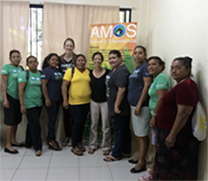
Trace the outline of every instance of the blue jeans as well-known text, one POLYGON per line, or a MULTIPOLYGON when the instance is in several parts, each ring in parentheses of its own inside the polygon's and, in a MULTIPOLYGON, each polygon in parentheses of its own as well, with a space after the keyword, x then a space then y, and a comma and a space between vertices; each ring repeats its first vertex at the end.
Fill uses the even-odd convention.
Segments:
POLYGON ((127 115, 115 114, 114 118, 114 122, 115 140, 115 145, 112 154, 113 157, 118 158, 120 159, 122 156, 122 154, 130 154, 131 152, 131 135, 129 126, 130 122, 130 115, 127 115))
POLYGON ((72 146, 75 147, 80 143, 82 142, 82 139, 84 131, 85 126, 85 122, 87 118, 87 115, 89 111, 90 104, 88 103, 89 104, 75 105, 70 105, 70 109, 72 116, 73 120, 72 129, 72 146))
POLYGON ((36 151, 38 150, 42 150, 42 145, 41 132, 41 128, 39 122, 40 115, 42 107, 35 107, 33 108, 27 109, 26 114, 27 119, 28 121, 26 133, 26 139, 25 146, 29 148, 33 146, 36 151))
POLYGON ((48 123, 48 138, 51 140, 56 140, 55 131, 55 126, 56 122, 59 109, 60 103, 61 102, 55 102, 51 100, 51 107, 46 107, 46 108, 48 115, 49 118, 48 123))

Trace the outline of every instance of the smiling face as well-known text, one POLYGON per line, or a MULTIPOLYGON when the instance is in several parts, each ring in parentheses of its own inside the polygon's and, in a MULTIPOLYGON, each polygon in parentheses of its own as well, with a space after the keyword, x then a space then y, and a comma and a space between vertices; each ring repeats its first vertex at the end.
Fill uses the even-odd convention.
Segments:
POLYGON ((148 61, 147 68, 148 70, 151 75, 153 75, 153 77, 155 77, 160 73, 161 73, 163 69, 163 65, 160 65, 158 60, 156 59, 151 59, 148 61))
POLYGON ((95 67, 99 67, 100 68, 102 64, 103 61, 101 55, 100 54, 96 54, 93 58, 93 62, 95 66, 95 67))
POLYGON ((34 71, 36 71, 37 70, 38 62, 36 58, 34 57, 30 57, 28 60, 27 65, 29 68, 29 70, 34 71))
POLYGON ((58 61, 58 57, 54 55, 54 56, 51 57, 49 61, 48 59, 48 63, 49 67, 54 68, 52 69, 56 69, 56 67, 57 67, 59 62, 58 61))
POLYGON ((68 40, 68 42, 67 40, 64 46, 65 52, 66 53, 72 53, 74 49, 74 45, 72 41, 68 40))
POLYGON ((143 49, 139 47, 135 49, 133 55, 133 56, 135 63, 139 64, 143 64, 141 63, 145 62, 146 58, 146 55, 143 49))
POLYGON ((171 74, 172 78, 178 82, 179 82, 184 79, 188 77, 189 77, 190 71, 191 71, 190 68, 187 68, 186 70, 186 68, 181 61, 177 60, 176 60, 172 62, 171 69, 171 74))
POLYGON ((114 68, 118 68, 122 63, 122 59, 115 54, 111 53, 110 55, 109 53, 109 64, 114 68))
POLYGON ((11 65, 18 67, 21 60, 21 55, 17 52, 13 52, 10 57, 11 65))
POLYGON ((83 56, 79 56, 76 60, 76 65, 77 69, 81 71, 85 69, 86 60, 83 56))

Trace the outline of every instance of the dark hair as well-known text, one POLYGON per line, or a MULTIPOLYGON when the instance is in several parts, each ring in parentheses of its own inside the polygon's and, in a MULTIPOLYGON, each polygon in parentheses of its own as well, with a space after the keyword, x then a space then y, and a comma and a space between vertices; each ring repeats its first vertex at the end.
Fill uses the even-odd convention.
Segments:
POLYGON ((116 54, 118 58, 122 58, 120 51, 116 50, 112 50, 109 52, 109 56, 111 54, 116 54))
POLYGON ((150 60, 154 59, 158 60, 159 65, 162 65, 163 66, 162 71, 165 69, 165 63, 160 57, 156 56, 152 56, 147 59, 147 64, 150 60))
MULTIPOLYGON (((185 67, 186 69, 190 69, 191 70, 192 66, 191 62, 192 64, 192 58, 191 58, 187 56, 185 57, 178 57, 173 60, 174 61, 178 61, 182 62, 182 63, 185 67)), ((191 71, 190 71, 189 76, 191 75, 191 71)))
POLYGON ((17 54, 21 55, 19 51, 14 49, 15 50, 11 50, 9 54, 9 57, 10 59, 13 53, 19 53, 17 54))
POLYGON ((76 55, 76 56, 74 60, 76 66, 76 61, 79 57, 83 57, 87 63, 87 60, 85 56, 86 55, 80 54, 76 55))
POLYGON ((103 55, 101 54, 103 53, 98 52, 95 52, 92 57, 93 60, 96 55, 100 55, 101 57, 102 62, 104 59, 103 55))
POLYGON ((26 61, 27 65, 30 58, 35 58, 37 61, 37 58, 35 56, 31 55, 27 57, 26 61))
POLYGON ((137 45, 134 49, 134 51, 138 48, 142 48, 145 55, 147 55, 146 50, 146 48, 145 47, 141 45, 137 45))
POLYGON ((48 63, 48 62, 51 58, 52 56, 56 56, 58 59, 59 64, 58 62, 59 71, 61 71, 60 66, 60 57, 55 53, 50 53, 49 55, 45 57, 43 62, 42 69, 43 70, 49 66, 48 63))

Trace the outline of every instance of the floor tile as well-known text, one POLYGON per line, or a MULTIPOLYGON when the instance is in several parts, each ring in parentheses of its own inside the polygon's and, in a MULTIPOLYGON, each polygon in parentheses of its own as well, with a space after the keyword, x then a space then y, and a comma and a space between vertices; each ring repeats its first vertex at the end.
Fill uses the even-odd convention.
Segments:
POLYGON ((78 170, 77 168, 50 168, 48 172, 48 177, 47 175, 46 181, 60 181, 65 180, 69 181, 71 180, 75 181, 79 181, 78 170))
POLYGON ((10 181, 14 174, 16 170, 17 169, 1 169, 0 180, 3 181, 8 181, 6 180, 10 181))
POLYGON ((17 168, 20 163, 22 159, 22 156, 20 155, 5 155, 7 156, 1 155, 1 168, 17 168))
POLYGON ((79 166, 82 167, 107 167, 107 163, 103 161, 103 157, 99 155, 100 156, 96 155, 98 156, 92 155, 82 155, 84 156, 80 156, 79 159, 79 166))
POLYGON ((80 168, 80 181, 99 181, 97 180, 102 181, 111 181, 113 180, 110 172, 108 168, 106 167, 101 167, 99 168, 80 168))
POLYGON ((130 173, 130 169, 129 169, 125 167, 111 167, 110 170, 113 177, 114 181, 133 181, 138 180, 139 177, 143 176, 146 172, 146 171, 139 173, 130 173))
POLYGON ((78 157, 73 155, 65 155, 57 156, 53 155, 50 163, 50 168, 55 167, 78 167, 78 157))
POLYGON ((38 157, 34 155, 35 156, 24 156, 24 157, 19 167, 20 168, 48 168, 50 159, 51 159, 51 156, 42 156, 38 157))
POLYGON ((32 169, 18 169, 15 175, 12 180, 13 181, 31 181, 29 180, 38 181, 44 181, 46 177, 47 171, 46 167, 45 169, 41 168, 34 168, 32 169))

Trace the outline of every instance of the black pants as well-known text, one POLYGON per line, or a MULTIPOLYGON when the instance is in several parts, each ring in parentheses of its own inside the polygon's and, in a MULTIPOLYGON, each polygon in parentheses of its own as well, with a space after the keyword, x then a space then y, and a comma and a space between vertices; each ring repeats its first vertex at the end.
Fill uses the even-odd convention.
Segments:
POLYGON ((30 147, 34 146, 34 148, 37 152, 37 150, 42 150, 42 145, 41 132, 41 128, 39 122, 39 121, 41 110, 42 107, 36 107, 28 109, 27 108, 26 115, 28 121, 26 133, 26 144, 25 142, 26 147, 30 147))
POLYGON ((130 154, 131 152, 131 135, 129 126, 130 122, 130 116, 128 115, 115 114, 114 118, 114 122, 115 138, 115 145, 112 154, 113 157, 117 158, 121 158, 122 156, 122 154, 130 154))
POLYGON ((76 105, 70 105, 70 108, 73 120, 72 131, 72 146, 75 147, 80 143, 82 142, 82 139, 84 131, 85 126, 85 122, 87 118, 87 115, 89 111, 89 102, 88 104, 76 105))
POLYGON ((48 123, 48 136, 50 140, 56 140, 55 131, 55 126, 56 122, 59 109, 60 103, 61 102, 55 102, 51 100, 51 105, 50 107, 46 107, 46 108, 48 115, 49 118, 48 123))

